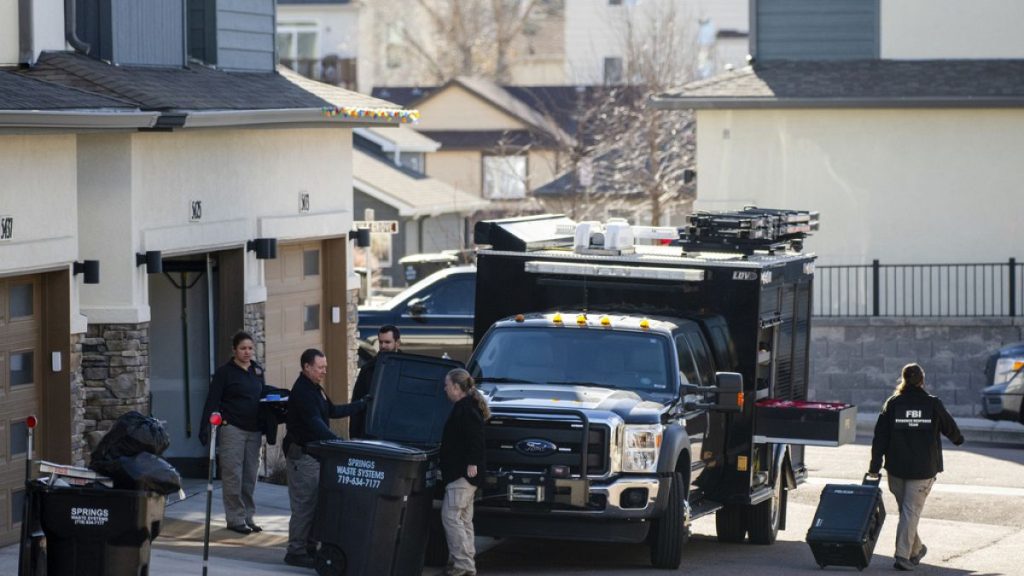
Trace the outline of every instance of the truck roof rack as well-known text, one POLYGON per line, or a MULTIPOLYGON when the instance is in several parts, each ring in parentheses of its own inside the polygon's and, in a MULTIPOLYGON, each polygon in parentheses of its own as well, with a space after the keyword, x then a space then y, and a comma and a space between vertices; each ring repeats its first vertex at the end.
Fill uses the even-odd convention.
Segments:
POLYGON ((686 226, 680 228, 680 242, 686 252, 738 252, 749 255, 757 251, 777 252, 791 249, 798 252, 802 250, 804 238, 819 229, 819 214, 815 211, 758 208, 754 206, 746 206, 743 210, 723 212, 696 212, 688 216, 686 226))

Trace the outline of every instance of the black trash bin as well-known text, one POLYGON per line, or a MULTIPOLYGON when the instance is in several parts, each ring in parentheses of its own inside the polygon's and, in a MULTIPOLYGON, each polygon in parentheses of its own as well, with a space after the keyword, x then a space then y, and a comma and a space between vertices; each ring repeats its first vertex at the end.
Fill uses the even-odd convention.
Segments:
POLYGON ((457 362, 413 355, 384 353, 378 357, 371 389, 374 400, 367 415, 366 433, 374 440, 328 440, 307 447, 320 461, 319 499, 313 537, 321 542, 317 557, 320 576, 411 576, 422 571, 435 495, 439 485, 438 450, 444 425, 452 407, 443 390, 443 378, 449 369, 459 366, 457 362))
POLYGON ((150 543, 159 533, 164 511, 165 497, 154 493, 130 490, 68 486, 52 486, 38 482, 29 482, 26 496, 27 504, 45 537, 46 574, 53 576, 145 576, 149 573, 150 543))

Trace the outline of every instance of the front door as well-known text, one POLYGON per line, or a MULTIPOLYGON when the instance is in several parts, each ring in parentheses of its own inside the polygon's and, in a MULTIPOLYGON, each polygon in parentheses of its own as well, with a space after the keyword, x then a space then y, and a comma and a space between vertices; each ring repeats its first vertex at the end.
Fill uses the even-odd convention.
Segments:
MULTIPOLYGON (((40 276, 22 276, 9 278, 0 278, 0 547, 18 541, 25 480, 25 460, 27 456, 27 433, 26 418, 39 412, 39 391, 42 386, 42 284, 40 276)), ((37 437, 36 448, 40 445, 37 437)))

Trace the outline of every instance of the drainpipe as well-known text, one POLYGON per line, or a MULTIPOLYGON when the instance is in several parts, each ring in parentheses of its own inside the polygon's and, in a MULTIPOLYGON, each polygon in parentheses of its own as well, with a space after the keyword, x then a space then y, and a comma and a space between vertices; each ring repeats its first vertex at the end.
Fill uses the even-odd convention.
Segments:
POLYGON ((87 55, 91 46, 87 43, 81 40, 77 35, 77 25, 76 4, 77 0, 64 0, 65 30, 65 38, 68 43, 74 50, 87 55))
POLYGON ((18 15, 19 13, 19 64, 32 64, 34 57, 33 2, 30 0, 19 0, 18 15))

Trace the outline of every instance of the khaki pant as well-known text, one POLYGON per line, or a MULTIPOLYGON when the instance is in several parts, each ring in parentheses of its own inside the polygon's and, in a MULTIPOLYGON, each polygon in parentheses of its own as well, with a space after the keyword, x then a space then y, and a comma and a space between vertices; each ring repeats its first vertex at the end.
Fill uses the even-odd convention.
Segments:
POLYGON ((254 523, 255 506, 253 496, 257 479, 262 438, 260 432, 250 432, 228 424, 221 427, 218 433, 220 474, 222 482, 222 494, 227 526, 237 526, 254 523))
POLYGON ((287 554, 305 554, 309 550, 315 548, 316 543, 309 537, 315 517, 318 498, 318 488, 320 465, 316 459, 305 453, 299 445, 291 444, 288 451, 286 468, 289 499, 291 511, 287 554))
POLYGON ((450 561, 455 568, 475 572, 475 549, 473 519, 473 506, 476 488, 464 477, 446 486, 442 509, 442 522, 448 542, 450 561))
POLYGON ((897 531, 895 556, 907 560, 919 554, 922 546, 918 533, 918 525, 927 498, 936 478, 920 480, 909 480, 896 477, 888 474, 888 485, 890 490, 896 498, 899 509, 899 520, 897 531))

